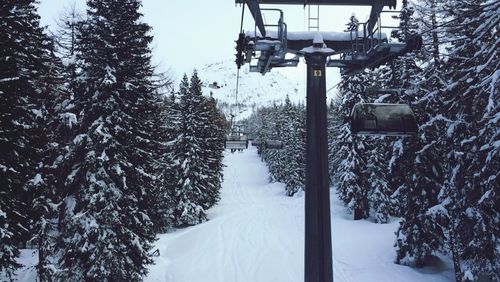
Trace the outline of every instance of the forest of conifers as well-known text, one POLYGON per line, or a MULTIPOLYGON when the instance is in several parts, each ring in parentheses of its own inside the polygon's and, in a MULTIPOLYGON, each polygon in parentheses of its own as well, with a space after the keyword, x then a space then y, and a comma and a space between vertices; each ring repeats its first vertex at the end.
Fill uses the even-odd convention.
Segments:
MULTIPOLYGON (((196 72, 183 78, 176 91, 167 76, 157 73, 151 63, 151 27, 142 21, 139 0, 87 0, 87 14, 68 13, 61 20, 59 29, 51 35, 41 27, 35 0, 2 0, 0 4, 0 275, 0 279, 15 279, 20 249, 31 248, 38 252, 37 272, 39 281, 141 281, 152 261, 153 244, 157 234, 175 228, 197 224, 207 220, 206 211, 217 203, 222 181, 224 139, 226 123, 214 99, 202 95, 202 83, 196 72)), ((392 36, 403 39, 408 33, 421 34, 425 40, 422 50, 395 60, 389 64, 351 76, 343 76, 334 99, 328 101, 329 167, 331 185, 356 219, 370 219, 382 224, 396 217, 401 219, 395 238, 395 263, 424 266, 443 255, 453 259, 457 281, 500 281, 500 204, 499 187, 500 159, 500 61, 499 50, 500 2, 493 0, 422 0, 403 2, 399 31, 392 36), (418 136, 411 138, 353 136, 347 121, 352 107, 359 102, 408 103, 413 108, 419 125, 418 136)), ((258 139, 283 141, 284 150, 262 150, 273 180, 286 183, 286 195, 293 196, 305 187, 305 107, 286 100, 283 104, 259 109, 245 123, 249 134, 258 139)), ((356 28, 358 20, 353 16, 347 28, 356 28)))
POLYGON ((40 27, 40 19, 36 9, 37 1, 0 1, 0 280, 15 280, 14 272, 21 266, 17 260, 21 248, 32 248, 38 252, 38 281, 141 281, 147 272, 147 266, 152 263, 152 246, 157 234, 173 228, 196 224, 207 220, 206 210, 218 201, 222 178, 225 120, 217 108, 215 100, 202 95, 202 83, 195 71, 189 80, 185 74, 177 91, 173 91, 169 78, 156 73, 151 63, 151 27, 141 21, 140 1, 89 0, 86 16, 79 15, 73 11, 62 17, 57 32, 49 36, 47 31, 40 27))

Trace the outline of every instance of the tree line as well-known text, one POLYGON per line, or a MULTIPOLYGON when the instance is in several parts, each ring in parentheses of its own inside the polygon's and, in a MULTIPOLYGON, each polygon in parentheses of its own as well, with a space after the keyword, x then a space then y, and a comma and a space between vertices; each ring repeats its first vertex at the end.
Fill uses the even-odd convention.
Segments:
POLYGON ((305 184, 305 105, 294 105, 287 96, 284 103, 281 105, 275 104, 271 107, 263 107, 256 110, 249 119, 245 120, 244 124, 249 136, 255 140, 283 142, 283 149, 270 149, 263 146, 259 148, 259 153, 268 165, 271 181, 283 182, 286 186, 286 194, 291 197, 304 188, 305 184))
POLYGON ((40 23, 35 0, 21 1, 6 0, 0 3, 0 149, 0 279, 14 280, 21 248, 30 247, 38 251, 37 273, 39 281, 140 281, 147 273, 147 265, 152 263, 152 249, 156 234, 173 228, 196 224, 207 220, 206 210, 218 201, 222 178, 225 120, 217 108, 215 100, 202 95, 202 82, 195 71, 190 78, 185 74, 177 90, 173 90, 170 78, 156 72, 151 62, 151 27, 142 21, 141 1, 88 0, 86 16, 72 11, 62 18, 58 31, 49 36, 40 23))
MULTIPOLYGON (((330 102, 328 112, 329 156, 330 180, 339 197, 353 214, 354 219, 371 218, 379 223, 389 222, 393 216, 401 218, 395 241, 395 263, 420 267, 431 264, 440 254, 449 255, 453 260, 456 281, 500 281, 500 225, 499 192, 500 140, 499 57, 498 53, 499 39, 498 34, 500 3, 496 1, 481 1, 429 0, 409 2, 405 0, 399 19, 401 28, 392 36, 402 39, 410 33, 422 34, 425 46, 419 52, 399 58, 386 65, 354 75, 342 77, 337 97, 330 102), (359 102, 408 103, 413 108, 419 125, 418 135, 413 138, 355 136, 351 134, 348 121, 352 107, 359 102)), ((281 125, 291 122, 284 110, 289 102, 284 105, 259 109, 248 123, 257 126, 251 130, 260 133, 261 138, 280 138, 286 143, 290 135, 303 135, 305 124, 302 116, 301 126, 285 127, 281 125)), ((281 152, 264 152, 264 158, 267 162, 274 179, 287 183, 297 178, 288 171, 297 169, 303 177, 304 162, 294 165, 285 159, 294 149, 287 145, 281 152)), ((301 149, 290 155, 303 157, 305 149, 303 139, 296 142, 301 149)), ((353 17, 348 26, 355 27, 359 21, 353 17)), ((295 109, 304 109, 299 104, 295 109)))

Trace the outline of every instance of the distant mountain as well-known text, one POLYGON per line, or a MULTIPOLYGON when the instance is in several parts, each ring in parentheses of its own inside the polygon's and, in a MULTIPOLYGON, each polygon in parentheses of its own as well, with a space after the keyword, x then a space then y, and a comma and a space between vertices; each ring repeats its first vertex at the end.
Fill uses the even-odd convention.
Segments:
POLYGON ((240 69, 240 75, 238 97, 239 108, 235 106, 236 85, 237 67, 233 61, 224 61, 207 65, 198 71, 199 76, 203 82, 203 93, 208 96, 211 95, 217 100, 220 107, 227 117, 237 109, 236 119, 241 120, 250 116, 255 109, 262 106, 272 105, 274 103, 280 103, 285 100, 286 95, 289 95, 291 101, 297 103, 305 101, 305 89, 302 81, 294 81, 286 76, 274 70, 264 76, 259 73, 250 73, 247 64, 240 69))

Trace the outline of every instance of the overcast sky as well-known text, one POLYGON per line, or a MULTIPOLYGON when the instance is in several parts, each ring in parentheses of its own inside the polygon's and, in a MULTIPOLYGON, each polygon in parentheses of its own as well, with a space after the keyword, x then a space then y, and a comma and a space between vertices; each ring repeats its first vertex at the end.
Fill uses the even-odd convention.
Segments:
MULTIPOLYGON (((225 60, 234 60, 235 42, 240 29, 241 5, 235 5, 234 0, 143 0, 143 7, 144 21, 153 27, 154 42, 152 46, 154 54, 154 63, 158 65, 161 71, 170 70, 176 79, 180 78, 183 73, 191 73, 193 69, 200 68, 209 63, 225 60)), ((369 12, 369 7, 340 6, 330 7, 322 6, 320 12, 320 30, 325 31, 343 31, 350 16, 354 13, 362 22, 367 19, 369 12)), ((55 20, 65 9, 75 3, 80 10, 85 13, 85 0, 40 0, 39 12, 42 18, 42 24, 53 28, 55 20)), ((301 6, 279 6, 284 12, 289 31, 307 31, 307 8, 301 6)), ((288 75, 303 79, 304 75, 304 67, 299 65, 297 69, 278 70, 288 75)), ((327 87, 335 84, 338 80, 338 69, 330 69, 327 73, 327 87)), ((253 31, 253 23, 250 13, 246 9, 244 29, 253 31)), ((269 21, 274 21, 273 17, 265 17, 269 21)), ((275 6, 263 6, 267 8, 275 6)))

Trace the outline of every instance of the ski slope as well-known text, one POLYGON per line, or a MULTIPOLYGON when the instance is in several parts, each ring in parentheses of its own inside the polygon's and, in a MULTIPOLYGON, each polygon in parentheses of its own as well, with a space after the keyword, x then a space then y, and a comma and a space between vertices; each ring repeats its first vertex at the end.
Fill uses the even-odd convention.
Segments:
MULTIPOLYGON (((155 245, 160 252, 145 281, 190 282, 303 282, 304 199, 303 195, 291 198, 285 196, 283 183, 269 183, 268 172, 265 164, 261 163, 254 147, 241 153, 226 153, 224 179, 220 203, 209 211, 210 220, 203 224, 161 235, 155 245)), ((334 282, 381 282, 386 281, 407 282, 428 281, 433 282, 454 281, 451 262, 439 263, 434 266, 420 269, 397 265, 393 263, 395 253, 393 244, 398 223, 396 219, 391 223, 382 225, 369 221, 352 221, 352 215, 347 215, 346 210, 332 193, 332 213, 333 261, 334 282)))

